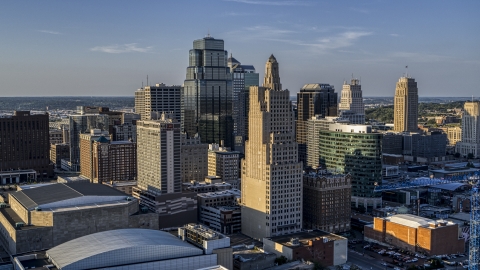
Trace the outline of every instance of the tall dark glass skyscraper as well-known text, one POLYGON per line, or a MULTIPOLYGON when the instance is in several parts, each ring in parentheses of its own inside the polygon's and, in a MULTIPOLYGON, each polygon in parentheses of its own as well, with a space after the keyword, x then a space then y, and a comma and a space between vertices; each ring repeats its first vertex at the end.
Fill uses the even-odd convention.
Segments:
POLYGON ((323 118, 330 116, 337 116, 337 111, 338 97, 333 86, 329 84, 316 83, 318 84, 307 84, 299 90, 301 91, 297 93, 297 109, 298 113, 296 125, 297 129, 296 138, 298 145, 298 152, 299 161, 303 162, 305 166, 307 160, 306 157, 307 147, 306 149, 308 127, 307 126, 308 120, 317 115, 323 118))
POLYGON ((191 137, 198 133, 203 143, 215 143, 220 144, 223 140, 224 146, 233 147, 233 99, 232 82, 230 74, 230 70, 227 64, 227 51, 224 50, 224 41, 208 36, 193 42, 193 48, 189 53, 189 65, 182 93, 182 121, 184 125, 184 129, 188 136, 191 137))

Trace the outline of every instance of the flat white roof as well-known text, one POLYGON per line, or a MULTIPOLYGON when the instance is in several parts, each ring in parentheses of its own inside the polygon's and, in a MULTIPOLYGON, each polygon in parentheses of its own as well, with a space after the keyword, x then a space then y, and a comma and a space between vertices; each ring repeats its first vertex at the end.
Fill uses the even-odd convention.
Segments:
POLYGON ((391 222, 403 225, 414 228, 416 228, 424 226, 428 226, 428 224, 434 222, 434 220, 409 214, 397 214, 399 215, 395 215, 388 218, 386 219, 391 222))

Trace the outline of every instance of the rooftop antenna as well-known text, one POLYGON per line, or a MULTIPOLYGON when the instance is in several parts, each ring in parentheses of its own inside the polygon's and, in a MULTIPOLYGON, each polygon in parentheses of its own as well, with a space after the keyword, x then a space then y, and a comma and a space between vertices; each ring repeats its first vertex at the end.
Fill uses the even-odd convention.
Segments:
POLYGON ((147 77, 147 86, 149 86, 148 78, 148 74, 147 77))
POLYGON ((208 30, 207 37, 210 38, 211 36, 210 37, 210 32, 208 28, 208 30))
POLYGON ((405 77, 408 78, 408 65, 405 66, 406 72, 405 73, 405 77))
POLYGON ((144 87, 143 80, 142 81, 142 88, 141 89, 145 88, 144 87))

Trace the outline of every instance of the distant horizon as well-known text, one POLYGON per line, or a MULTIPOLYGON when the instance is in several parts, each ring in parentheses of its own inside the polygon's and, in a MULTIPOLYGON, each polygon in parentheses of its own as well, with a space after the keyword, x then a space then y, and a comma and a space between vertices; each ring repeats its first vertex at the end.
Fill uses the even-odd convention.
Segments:
MULTIPOLYGON (((91 95, 79 96, 69 96, 67 95, 63 96, 59 95, 51 96, 41 95, 43 96, 0 96, 0 98, 41 98, 62 97, 78 97, 82 98, 91 97, 103 97, 107 98, 111 97, 114 98, 129 97, 134 98, 135 96, 134 95, 130 96, 126 96, 122 95, 121 96, 107 95, 101 95, 95 96, 91 95)), ((472 99, 472 97, 462 96, 423 96, 419 95, 419 98, 453 98, 458 99, 465 98, 472 99)), ((395 96, 391 95, 393 96, 365 96, 362 98, 392 98, 395 96)), ((475 97, 474 95, 473 100, 478 100, 480 97, 475 97)), ((292 97, 298 97, 295 95, 293 96, 289 96, 292 97)))

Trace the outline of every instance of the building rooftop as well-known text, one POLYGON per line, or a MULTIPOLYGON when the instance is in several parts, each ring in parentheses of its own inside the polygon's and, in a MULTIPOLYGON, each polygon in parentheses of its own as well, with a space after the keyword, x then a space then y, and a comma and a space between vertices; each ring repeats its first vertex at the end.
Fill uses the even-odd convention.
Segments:
POLYGON ((211 198, 227 196, 231 195, 232 196, 240 197, 241 195, 241 191, 237 189, 231 189, 229 190, 219 191, 213 192, 201 193, 197 194, 198 197, 207 198, 211 198))
POLYGON ((86 182, 73 182, 69 183, 60 183, 22 190, 10 193, 10 195, 19 201, 26 209, 31 210, 35 209, 37 207, 55 207, 70 206, 82 204, 89 204, 97 202, 98 198, 102 202, 121 199, 126 197, 124 193, 108 186, 100 184, 94 184, 86 182), (110 199, 105 199, 105 197, 113 197, 110 199), (78 200, 70 200, 76 198, 78 200), (84 197, 81 199, 77 198, 84 197))
POLYGON ((445 190, 454 191, 459 188, 462 187, 468 187, 471 185, 460 183, 449 183, 445 184, 442 184, 433 186, 432 188, 442 189, 445 190))
POLYGON ((409 214, 398 214, 400 215, 395 215, 387 218, 385 218, 391 222, 415 228, 424 226, 428 226, 429 223, 434 222, 433 220, 426 218, 413 215, 409 214))
POLYGON ((51 249, 46 252, 48 256, 59 269, 70 267, 73 269, 88 269, 108 267, 120 265, 129 265, 139 263, 173 259, 182 257, 202 255, 202 250, 166 232, 146 229, 122 229, 101 232, 88 235, 66 242, 51 249))
POLYGON ((347 240, 344 237, 326 232, 318 230, 310 230, 296 233, 268 238, 269 239, 274 242, 294 249, 295 248, 304 246, 308 246, 308 240, 318 240, 323 238, 326 241, 343 240, 347 240), (298 244, 292 243, 292 239, 298 239, 298 244))
POLYGON ((445 225, 453 225, 453 223, 444 220, 440 220, 436 221, 431 219, 417 216, 409 214, 400 214, 385 218, 385 219, 389 221, 395 223, 414 228, 431 226, 429 225, 434 224, 445 222, 445 225))

